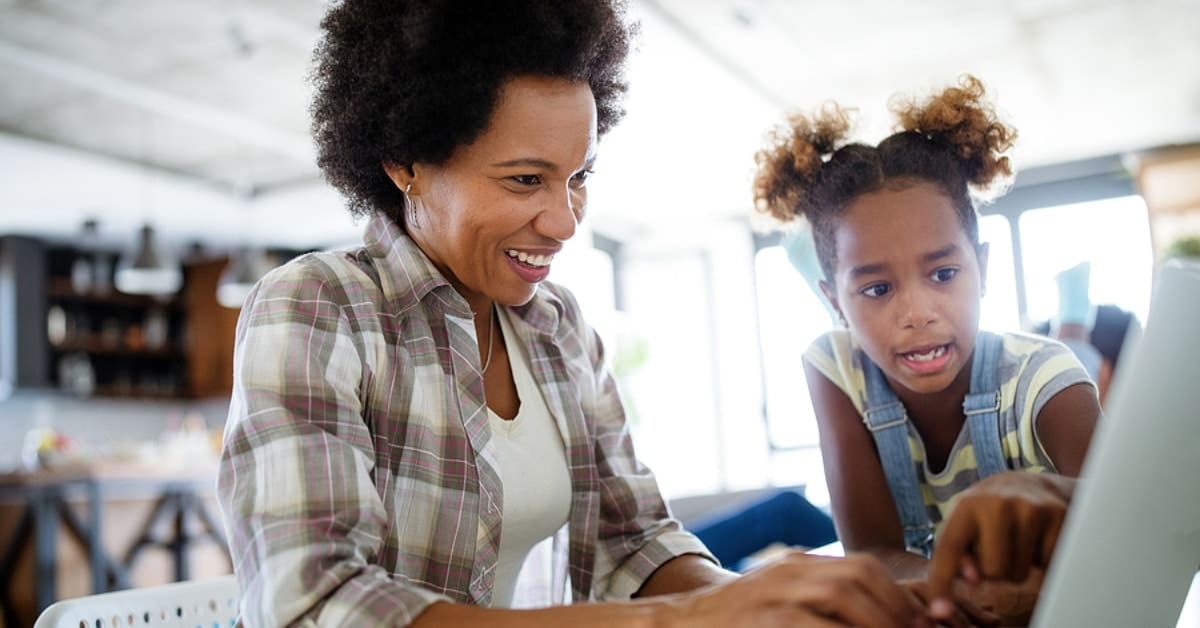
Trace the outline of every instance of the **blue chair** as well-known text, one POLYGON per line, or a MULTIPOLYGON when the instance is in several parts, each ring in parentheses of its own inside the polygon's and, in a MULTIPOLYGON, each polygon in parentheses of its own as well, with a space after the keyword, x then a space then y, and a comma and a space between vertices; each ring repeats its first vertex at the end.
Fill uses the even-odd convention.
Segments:
POLYGON ((836 530, 830 516, 810 503, 804 496, 793 490, 781 490, 763 498, 729 511, 720 512, 696 523, 690 529, 708 548, 721 563, 728 568, 738 570, 744 559, 774 543, 805 548, 819 547, 837 540, 836 530))

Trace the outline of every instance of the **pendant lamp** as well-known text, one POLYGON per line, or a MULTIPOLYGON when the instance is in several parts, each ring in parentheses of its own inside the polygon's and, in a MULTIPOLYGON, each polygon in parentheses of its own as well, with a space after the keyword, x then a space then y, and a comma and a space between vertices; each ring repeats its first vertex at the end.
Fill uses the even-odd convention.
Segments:
POLYGON ((232 257, 218 281, 217 292, 217 300, 221 306, 229 308, 241 308, 252 287, 275 265, 265 251, 261 249, 247 249, 232 257))
POLYGON ((155 241, 153 228, 147 224, 141 228, 139 238, 134 247, 125 253, 118 262, 115 274, 115 286, 118 291, 129 294, 152 295, 167 295, 175 293, 180 289, 183 279, 179 262, 164 249, 160 248, 155 241))

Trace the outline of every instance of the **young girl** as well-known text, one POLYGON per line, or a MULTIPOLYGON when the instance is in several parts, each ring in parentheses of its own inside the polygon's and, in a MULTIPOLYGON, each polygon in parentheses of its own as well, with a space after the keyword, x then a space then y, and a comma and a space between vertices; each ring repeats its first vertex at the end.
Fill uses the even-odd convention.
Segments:
MULTIPOLYGON (((939 525, 960 494, 990 475, 983 489, 1027 499, 1036 486, 1068 500, 1073 480, 1015 472, 1077 476, 1099 411, 1095 388, 1076 358, 1062 344, 1019 332, 998 335, 978 330, 988 250, 980 241, 972 193, 984 191, 1012 172, 1004 152, 1011 147, 1016 131, 998 121, 978 80, 970 76, 924 103, 904 102, 894 106, 900 129, 875 146, 845 141, 850 124, 845 110, 831 105, 811 116, 799 116, 759 154, 754 196, 758 209, 784 222, 803 217, 810 224, 823 278, 819 286, 845 327, 823 335, 804 353, 804 364, 819 426, 825 469, 838 533, 847 551, 867 551, 881 557, 898 578, 924 578, 939 525)), ((1057 527, 1034 521, 1015 521, 1001 534, 981 530, 977 511, 970 532, 956 532, 955 550, 971 557, 984 576, 1025 576, 1031 566, 1045 566, 1057 527)))

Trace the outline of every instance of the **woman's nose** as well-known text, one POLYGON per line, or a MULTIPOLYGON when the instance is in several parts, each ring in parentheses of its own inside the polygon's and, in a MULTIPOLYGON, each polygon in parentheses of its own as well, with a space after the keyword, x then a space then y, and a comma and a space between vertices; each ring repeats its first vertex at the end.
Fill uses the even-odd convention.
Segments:
POLYGON ((561 242, 568 240, 573 236, 579 223, 583 218, 586 201, 586 193, 568 188, 555 195, 550 204, 535 219, 535 229, 541 234, 561 242))

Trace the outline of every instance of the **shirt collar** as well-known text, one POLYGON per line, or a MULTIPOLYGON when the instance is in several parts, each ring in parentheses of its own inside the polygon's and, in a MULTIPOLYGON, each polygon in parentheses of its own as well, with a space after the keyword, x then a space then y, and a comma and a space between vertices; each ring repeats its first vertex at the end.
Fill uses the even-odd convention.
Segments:
POLYGON ((453 287, 432 262, 395 222, 381 213, 376 213, 369 218, 364 235, 365 248, 379 272, 380 282, 386 298, 395 305, 398 312, 403 312, 417 306, 428 298, 441 302, 443 308, 455 316, 470 318, 472 314, 467 302, 453 287))

